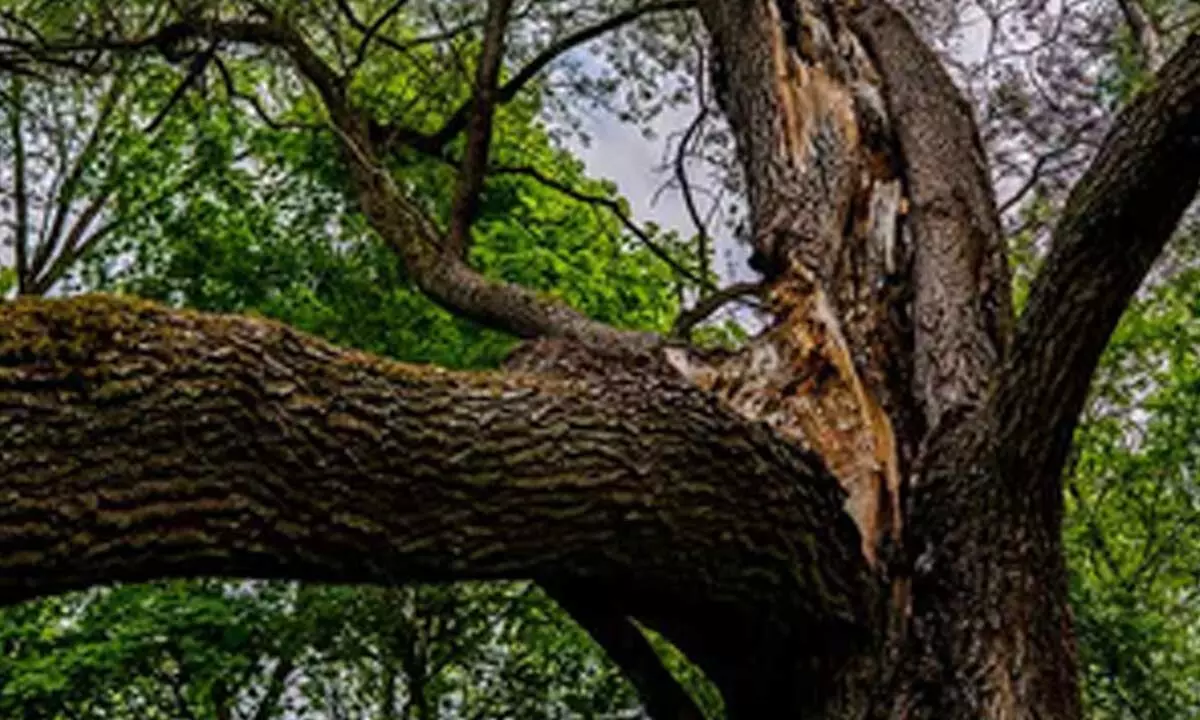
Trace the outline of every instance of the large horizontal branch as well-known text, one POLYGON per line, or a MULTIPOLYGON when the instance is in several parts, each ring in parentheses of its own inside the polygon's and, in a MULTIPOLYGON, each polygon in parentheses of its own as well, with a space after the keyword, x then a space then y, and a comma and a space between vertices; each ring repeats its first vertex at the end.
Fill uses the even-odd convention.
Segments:
POLYGON ((1019 322, 1011 356, 996 397, 1001 438, 1017 441, 1010 459, 1023 465, 1006 475, 1015 479, 1057 477, 1101 353, 1124 310, 1200 188, 1200 35, 1194 35, 1164 67, 1150 87, 1119 115, 1094 161, 1072 191, 1053 235, 1051 250, 1032 287, 1027 307, 1019 322))
POLYGON ((791 626, 851 629, 869 617, 871 588, 853 525, 841 511, 837 484, 809 457, 756 424, 747 423, 669 373, 616 373, 608 383, 517 373, 457 373, 393 363, 331 346, 270 321, 176 311, 140 301, 88 296, 67 301, 21 300, 0 307, 0 602, 9 603, 98 583, 207 575, 389 584, 474 578, 527 578, 598 583, 616 597, 666 607, 728 607, 791 626))

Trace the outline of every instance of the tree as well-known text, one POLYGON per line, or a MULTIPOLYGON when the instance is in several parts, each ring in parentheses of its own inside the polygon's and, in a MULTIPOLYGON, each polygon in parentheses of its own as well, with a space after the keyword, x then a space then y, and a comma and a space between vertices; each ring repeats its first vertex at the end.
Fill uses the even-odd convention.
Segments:
MULTIPOLYGON (((290 584, 198 581, 157 583, 83 592, 11 608, 0 617, 0 716, 39 718, 201 718, 271 720, 275 718, 494 717, 630 716, 637 705, 627 684, 543 593, 525 583, 469 583, 411 588, 325 588, 290 584)), ((44 211, 91 219, 109 230, 70 256, 52 252, 56 291, 118 290, 206 311, 260 312, 331 340, 403 360, 467 367, 493 366, 514 343, 510 337, 456 320, 409 287, 395 257, 371 238, 340 192, 337 159, 326 136, 270 126, 199 96, 177 96, 171 71, 127 68, 122 92, 106 115, 90 119, 99 78, 69 76, 54 86, 29 81, 13 137, 23 146, 35 146, 51 126, 58 151, 127 157, 120 181, 73 189, 47 180, 54 171, 35 159, 26 162, 26 205, 36 228, 44 211), (185 192, 160 190, 179 158, 195 158, 185 192), (147 145, 143 126, 157 118, 158 131, 147 145), (53 92, 54 103, 29 102, 31 95, 53 92)), ((579 212, 579 201, 515 175, 492 185, 476 220, 473 260, 483 271, 576 299, 591 315, 665 332, 681 277, 640 243, 628 244, 611 212, 579 212)), ((535 102, 510 109, 502 141, 557 168, 557 179, 598 198, 615 199, 603 184, 584 181, 573 158, 552 148, 534 122, 535 102)), ((415 162, 396 169, 397 182, 410 183, 427 203, 449 203, 432 162, 415 162)), ((274 91, 268 100, 282 117, 303 117, 303 99, 274 91)), ((87 167, 85 161, 64 156, 53 165, 87 167)), ((25 294, 38 293, 47 283, 27 282, 25 294)), ((230 74, 249 70, 229 63, 230 74)))
MULTIPOLYGON (((1048 248, 1015 321, 997 201, 973 115, 936 55, 899 11, 888 5, 699 0, 695 9, 711 43, 713 89, 737 143, 756 267, 766 276, 772 323, 741 350, 716 352, 597 322, 554 299, 476 272, 467 255, 481 195, 493 175, 518 174, 555 184, 541 168, 506 166, 491 153, 497 113, 550 61, 579 42, 646 17, 689 12, 686 2, 614 7, 596 26, 568 27, 550 4, 491 1, 481 17, 454 3, 436 34, 452 43, 472 28, 473 90, 430 128, 426 96, 415 97, 416 121, 381 120, 351 80, 376 52, 402 58, 413 47, 387 34, 389 19, 405 6, 340 3, 335 11, 216 2, 163 12, 144 33, 116 20, 63 24, 6 41, 0 65, 22 74, 48 67, 105 72, 112 58, 159 52, 167 61, 263 51, 312 87, 345 162, 347 184, 370 224, 422 292, 455 313, 530 340, 502 373, 459 373, 401 365, 342 350, 266 320, 185 312, 127 299, 21 300, 5 307, 0 341, 5 507, 0 595, 10 602, 104 581, 212 574, 378 583, 471 578, 533 578, 604 646, 657 717, 696 717, 697 709, 649 648, 639 625, 657 629, 720 688, 729 717, 1079 717, 1077 664, 1062 545, 1063 471, 1092 376, 1113 329, 1193 199, 1200 179, 1200 38, 1168 39, 1172 54, 1116 117, 1055 218, 1048 248), (448 208, 422 206, 391 174, 391 163, 415 153, 458 168, 448 208), (547 50, 505 73, 505 41, 529 20, 553 35, 547 50)), ((1155 67, 1162 46, 1143 42, 1145 64, 1155 67)))

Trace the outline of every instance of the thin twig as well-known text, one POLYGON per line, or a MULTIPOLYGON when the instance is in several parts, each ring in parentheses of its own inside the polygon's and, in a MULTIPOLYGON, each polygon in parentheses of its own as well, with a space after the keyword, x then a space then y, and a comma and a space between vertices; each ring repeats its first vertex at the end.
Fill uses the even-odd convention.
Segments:
POLYGON ((716 290, 711 281, 698 275, 681 264, 659 245, 621 209, 620 204, 611 197, 586 193, 550 177, 536 168, 528 166, 503 166, 491 168, 491 173, 526 176, 551 189, 579 201, 602 207, 612 213, 626 229, 630 232, 649 250, 678 274, 702 288, 716 290))
POLYGON ((760 282, 742 282, 725 287, 700 298, 693 307, 679 314, 670 332, 670 337, 674 339, 687 339, 694 327, 705 321, 721 308, 730 303, 749 296, 760 296, 764 290, 764 285, 760 282))

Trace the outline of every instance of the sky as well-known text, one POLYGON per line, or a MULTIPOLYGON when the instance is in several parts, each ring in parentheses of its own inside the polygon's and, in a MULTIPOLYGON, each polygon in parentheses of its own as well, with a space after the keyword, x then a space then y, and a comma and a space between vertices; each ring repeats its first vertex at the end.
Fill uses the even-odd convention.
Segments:
MULTIPOLYGON (((602 113, 590 114, 585 129, 593 139, 589 146, 574 145, 570 148, 584 162, 590 176, 613 181, 630 204, 635 219, 641 222, 651 221, 663 227, 675 230, 685 237, 693 235, 696 229, 686 210, 680 192, 674 189, 657 192, 672 174, 660 168, 669 149, 667 137, 685 128, 695 115, 695 105, 690 105, 664 112, 654 123, 654 138, 648 139, 635 127, 602 113)), ((715 222, 711 230, 715 236, 716 256, 713 265, 723 284, 754 279, 755 273, 746 265, 749 255, 747 248, 734 242, 728 233, 715 222)), ((707 203, 702 201, 702 209, 707 209, 707 203)))
MULTIPOLYGON (((671 166, 666 162, 672 159, 674 147, 671 141, 691 123, 697 113, 697 106, 690 102, 676 107, 667 107, 651 122, 652 137, 646 138, 638 126, 619 120, 613 114, 597 108, 583 110, 584 131, 591 139, 590 143, 568 142, 568 149, 583 161, 590 176, 615 182, 621 194, 629 201, 633 217, 640 225, 650 221, 664 228, 674 230, 684 237, 694 236, 696 228, 687 212, 680 192, 674 187, 658 192, 672 177, 671 166)), ((748 267, 749 248, 734 242, 729 231, 715 221, 708 229, 714 237, 713 269, 720 275, 720 285, 755 279, 758 275, 748 267)), ((604 60, 586 48, 571 54, 570 60, 586 71, 602 72, 604 60)), ((695 187, 703 184, 698 172, 691 168, 688 176, 695 187)), ((708 212, 708 200, 697 193, 697 200, 702 212, 708 212)), ((594 44, 597 48, 602 39, 594 44)))
MULTIPOLYGON (((694 103, 664 111, 653 123, 654 137, 647 140, 638 128, 600 110, 594 110, 585 115, 585 131, 593 138, 589 146, 576 142, 567 147, 584 162, 590 176, 615 181, 621 193, 630 203, 635 219, 640 222, 652 221, 663 227, 673 229, 686 237, 695 233, 695 227, 687 214, 680 192, 673 190, 655 194, 670 177, 660 169, 669 150, 668 137, 688 125, 697 110, 694 103)), ((757 279, 757 274, 748 267, 749 249, 734 242, 728 233, 714 226, 716 256, 713 265, 723 284, 757 279)), ((969 63, 980 56, 987 44, 988 32, 985 20, 973 6, 968 6, 962 28, 952 51, 959 61, 969 63)), ((581 64, 598 69, 601 61, 597 55, 581 50, 571 56, 581 64)))

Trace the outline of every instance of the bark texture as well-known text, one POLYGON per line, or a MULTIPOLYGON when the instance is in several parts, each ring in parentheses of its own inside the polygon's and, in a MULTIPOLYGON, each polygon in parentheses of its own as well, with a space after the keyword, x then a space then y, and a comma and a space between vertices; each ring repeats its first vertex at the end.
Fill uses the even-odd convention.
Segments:
MULTIPOLYGON (((502 373, 464 374, 402 365, 340 350, 268 321, 187 313, 121 299, 23 300, 0 307, 0 601, 9 603, 100 582, 208 574, 377 583, 474 578, 533 578, 549 589, 626 670, 654 713, 694 719, 697 709, 653 657, 634 623, 657 628, 703 668, 721 689, 730 717, 1078 719, 1080 707, 1061 538, 1061 469, 1092 372, 1116 322, 1200 185, 1200 37, 1190 40, 1121 116, 1066 206, 1023 316, 1015 324, 994 196, 972 114, 937 59, 902 15, 880 0, 697 0, 714 49, 716 88, 737 140, 749 196, 756 264, 766 276, 771 325, 737 353, 710 353, 602 325, 534 293, 480 276, 462 258, 486 168, 491 115, 531 74, 497 87, 509 2, 490 2, 473 99, 436 135, 381 126, 351 104, 341 78, 284 18, 172 23, 150 38, 106 43, 120 52, 175 46, 193 38, 278 48, 320 93, 363 211, 423 291, 457 313, 530 339, 502 373), (451 227, 444 233, 390 180, 384 160, 397 143, 436 156, 464 129, 468 134, 451 227)), ((614 28, 644 12, 682 9, 686 3, 660 3, 613 18, 614 28)))
MULTIPOLYGON (((0 598, 9 603, 101 582, 195 575, 283 577, 328 581, 389 583, 467 578, 532 578, 599 584, 611 606, 663 629, 717 675, 746 671, 764 639, 793 653, 793 662, 847 655, 867 636, 874 613, 871 577, 861 559, 854 527, 840 511, 841 492, 816 459, 730 412, 650 359, 621 373, 608 357, 607 381, 515 374, 463 374, 396 364, 341 350, 267 321, 170 311, 150 304, 97 296, 65 301, 17 301, 0 309, 0 497, 0 598)), ((769 651, 777 672, 800 672, 769 651)))
POLYGON ((913 501, 909 545, 914 558, 911 635, 902 664, 914 669, 899 692, 907 717, 1027 717, 1072 718, 1080 716, 1076 659, 1061 542, 1062 468, 1094 368, 1118 318, 1196 192, 1200 177, 1200 38, 1193 38, 1164 68, 1156 88, 1138 98, 1119 117, 1093 163, 1075 189, 1054 234, 1053 247, 1016 330, 1011 355, 992 381, 996 389, 985 408, 955 420, 931 445, 913 501))
POLYGON ((880 78, 839 7, 831 3, 790 0, 743 2, 709 0, 698 4, 718 57, 715 84, 736 137, 746 179, 752 219, 754 261, 770 280, 775 325, 742 354, 680 365, 686 374, 748 416, 768 422, 780 433, 820 453, 849 494, 848 509, 862 532, 864 554, 873 562, 884 534, 898 535, 900 524, 900 479, 909 449, 898 445, 897 423, 906 432, 911 416, 906 318, 907 254, 900 225, 904 204, 880 78))

